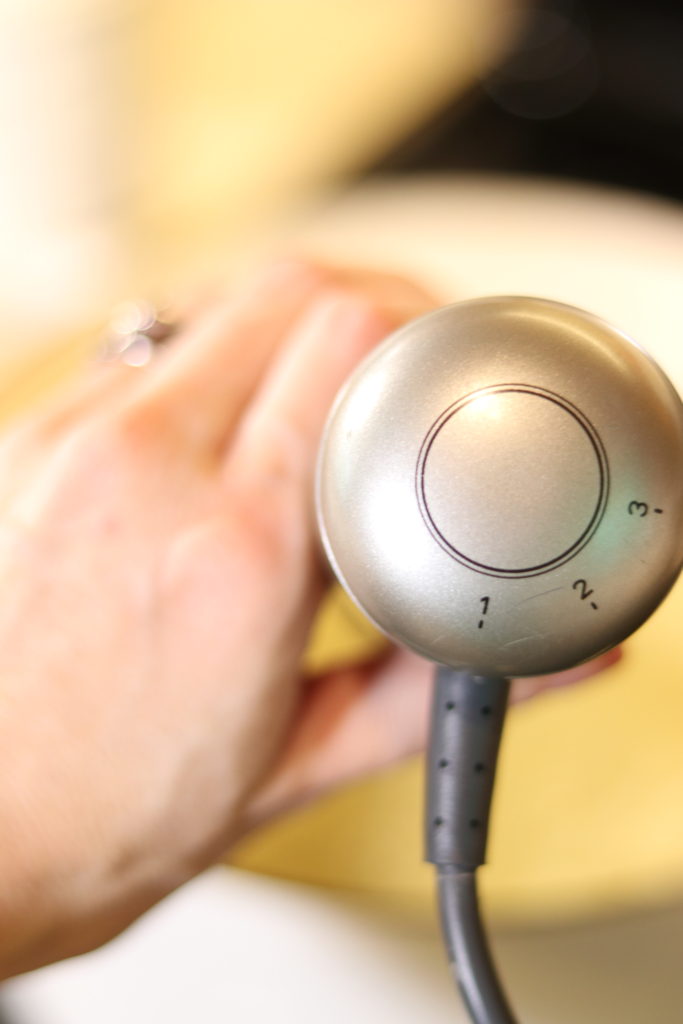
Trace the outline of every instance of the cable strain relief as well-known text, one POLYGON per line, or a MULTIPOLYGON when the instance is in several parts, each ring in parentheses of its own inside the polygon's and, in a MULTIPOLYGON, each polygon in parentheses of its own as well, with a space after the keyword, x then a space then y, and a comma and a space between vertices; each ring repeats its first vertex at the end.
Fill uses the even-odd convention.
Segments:
POLYGON ((509 680, 502 677, 477 674, 469 670, 439 666, 436 673, 432 707, 430 738, 427 757, 427 812, 425 822, 426 859, 436 865, 457 867, 463 871, 473 871, 485 861, 490 811, 497 759, 509 693, 509 680))

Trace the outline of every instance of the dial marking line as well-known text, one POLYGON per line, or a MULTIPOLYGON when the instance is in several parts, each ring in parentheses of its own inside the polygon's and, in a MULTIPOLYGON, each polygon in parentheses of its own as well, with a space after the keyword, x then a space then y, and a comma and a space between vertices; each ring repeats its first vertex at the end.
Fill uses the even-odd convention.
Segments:
POLYGON ((557 591, 564 590, 564 586, 557 586, 532 595, 517 602, 518 607, 530 601, 535 600, 557 591))

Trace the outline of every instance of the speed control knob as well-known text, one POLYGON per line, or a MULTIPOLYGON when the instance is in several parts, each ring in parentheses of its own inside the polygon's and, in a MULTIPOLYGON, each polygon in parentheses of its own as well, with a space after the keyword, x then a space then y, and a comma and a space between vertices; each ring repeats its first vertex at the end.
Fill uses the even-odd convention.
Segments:
POLYGON ((436 419, 422 446, 417 467, 418 497, 425 521, 437 540, 462 563, 487 574, 497 576, 529 576, 544 573, 570 559, 590 539, 604 511, 608 487, 608 465, 600 438, 585 416, 558 393, 521 383, 485 387, 461 398, 436 419), (565 472, 557 472, 562 459, 565 472), (505 496, 500 489, 504 480, 505 496))
POLYGON ((619 642, 647 618, 673 583, 683 563, 683 406, 666 376, 636 344, 602 321, 578 309, 541 299, 491 298, 456 304, 416 320, 386 340, 358 369, 341 391, 330 416, 319 456, 317 502, 321 534, 331 564, 350 595, 382 630, 425 656, 444 664, 510 675, 526 675, 556 671, 585 660, 619 642))

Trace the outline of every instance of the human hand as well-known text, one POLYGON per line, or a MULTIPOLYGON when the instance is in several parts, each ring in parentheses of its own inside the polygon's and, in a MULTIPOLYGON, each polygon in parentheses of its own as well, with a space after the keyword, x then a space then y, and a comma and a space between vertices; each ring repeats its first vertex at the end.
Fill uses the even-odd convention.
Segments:
MULTIPOLYGON (((430 669, 405 650, 308 680, 300 672, 301 654, 326 581, 315 534, 311 495, 315 457, 324 420, 336 391, 359 360, 399 322, 427 310, 432 299, 414 285, 386 275, 332 271, 292 262, 271 267, 224 302, 203 311, 146 370, 107 365, 51 408, 26 420, 7 435, 0 451, 0 738, 4 767, 0 790, 0 974, 5 976, 92 948, 117 933, 157 900, 220 856, 237 834, 340 781, 407 755, 424 741, 430 669)), ((517 697, 558 682, 557 678, 517 683, 517 697)), ((583 676, 609 662, 609 657, 577 671, 583 676)))

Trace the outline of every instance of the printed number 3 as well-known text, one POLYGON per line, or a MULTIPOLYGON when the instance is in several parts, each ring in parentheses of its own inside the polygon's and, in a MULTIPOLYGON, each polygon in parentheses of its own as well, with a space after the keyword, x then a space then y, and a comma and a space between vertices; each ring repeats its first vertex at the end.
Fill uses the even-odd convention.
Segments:
POLYGON ((638 514, 641 518, 647 515, 649 508, 647 503, 636 501, 634 500, 629 503, 628 508, 629 515, 634 515, 638 514))

